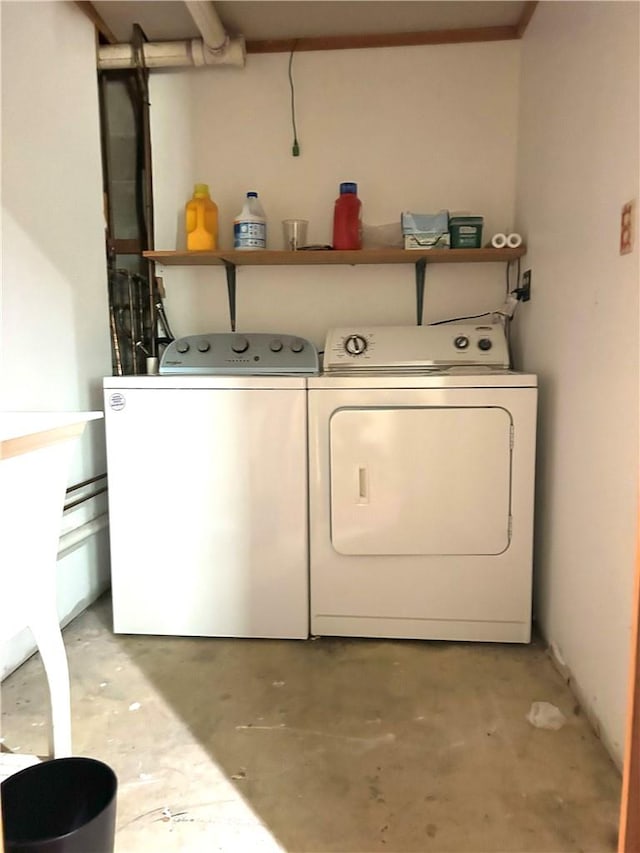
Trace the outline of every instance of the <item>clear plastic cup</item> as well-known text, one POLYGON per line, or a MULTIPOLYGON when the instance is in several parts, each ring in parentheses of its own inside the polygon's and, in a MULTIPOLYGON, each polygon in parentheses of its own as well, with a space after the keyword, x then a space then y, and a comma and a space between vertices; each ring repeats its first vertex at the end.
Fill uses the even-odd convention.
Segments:
POLYGON ((284 240, 284 246, 285 250, 295 251, 306 245, 308 221, 303 219, 287 219, 282 221, 284 240))

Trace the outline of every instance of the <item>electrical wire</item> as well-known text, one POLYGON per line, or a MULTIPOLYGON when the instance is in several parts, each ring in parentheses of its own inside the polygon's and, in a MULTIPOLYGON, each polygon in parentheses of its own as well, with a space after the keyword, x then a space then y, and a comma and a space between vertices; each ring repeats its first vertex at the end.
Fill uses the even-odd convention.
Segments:
MULTIPOLYGON (((507 336, 509 335, 510 329, 510 323, 511 317, 501 313, 500 311, 492 311, 474 315, 462 316, 434 322, 426 325, 433 326, 456 322, 469 319, 477 319, 488 316, 499 315, 504 318, 507 324, 507 336)), ((519 258, 514 261, 508 261, 506 267, 506 296, 513 295, 518 296, 518 287, 512 290, 510 280, 510 275, 511 263, 517 263, 516 282, 518 285, 520 281, 520 260, 519 258)))
MULTIPOLYGON (((505 335, 505 339, 507 347, 507 352, 510 366, 513 366, 513 361, 511 339, 511 319, 508 315, 500 314, 505 335)), ((513 261, 508 261, 506 265, 506 288, 505 295, 507 299, 511 294, 510 272, 513 261)), ((519 280, 519 271, 518 269, 517 280, 519 280)))
POLYGON ((293 134, 292 156, 298 157, 300 153, 300 148, 297 137, 296 119, 295 112, 295 93, 292 69, 293 59, 297 41, 295 41, 291 50, 288 65, 288 74, 291 93, 291 111, 293 134))
POLYGON ((516 287, 519 287, 520 279, 520 258, 518 258, 514 261, 512 260, 507 262, 506 269, 506 296, 507 296, 514 291, 511 288, 510 277, 511 266, 514 262, 516 265, 516 287))
MULTIPOLYGON (((426 325, 435 326, 472 319, 477 319, 490 316, 501 318, 502 323, 505 334, 509 364, 512 370, 516 369, 514 362, 511 335, 511 328, 512 316, 506 313, 499 311, 493 311, 472 315, 462 316, 434 322, 426 325)), ((510 275, 511 265, 514 261, 509 261, 506 266, 506 297, 514 295, 519 300, 520 268, 520 258, 516 259, 516 289, 511 289, 510 275)))
MULTIPOLYGON (((513 353, 512 338, 512 321, 514 314, 510 315, 503 315, 503 321, 507 346, 509 361, 511 369, 515 369, 515 365, 513 353)), ((519 302, 519 295, 518 291, 520 284, 520 276, 521 272, 520 261, 520 257, 515 260, 516 266, 516 288, 511 290, 510 271, 513 261, 508 262, 506 272, 506 297, 515 295, 519 302)))
POLYGON ((511 318, 505 318, 504 328, 507 347, 507 351, 509 363, 511 369, 515 369, 515 364, 513 354, 513 350, 511 336, 511 318))
POLYGON ((473 315, 462 316, 434 322, 426 324, 430 326, 435 326, 445 324, 457 322, 464 320, 471 319, 476 319, 484 317, 491 316, 497 312, 484 312, 479 314, 473 315))

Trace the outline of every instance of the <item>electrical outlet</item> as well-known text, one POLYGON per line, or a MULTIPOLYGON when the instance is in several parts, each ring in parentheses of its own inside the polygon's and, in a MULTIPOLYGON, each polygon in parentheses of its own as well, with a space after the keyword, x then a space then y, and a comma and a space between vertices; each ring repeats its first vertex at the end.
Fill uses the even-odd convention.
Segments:
POLYGON ((633 200, 623 205, 621 214, 620 233, 620 254, 623 255, 633 252, 633 243, 635 223, 635 202, 633 200))
POLYGON ((522 302, 526 302, 530 300, 531 296, 531 270, 527 270, 522 274, 522 278, 520 290, 521 291, 520 298, 522 302))

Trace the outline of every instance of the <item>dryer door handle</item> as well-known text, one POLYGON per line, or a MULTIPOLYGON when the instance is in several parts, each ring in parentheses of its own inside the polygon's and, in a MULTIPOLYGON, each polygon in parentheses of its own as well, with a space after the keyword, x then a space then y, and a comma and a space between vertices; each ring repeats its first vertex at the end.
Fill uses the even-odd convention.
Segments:
POLYGON ((363 466, 358 466, 358 504, 369 504, 369 481, 367 468, 363 466))

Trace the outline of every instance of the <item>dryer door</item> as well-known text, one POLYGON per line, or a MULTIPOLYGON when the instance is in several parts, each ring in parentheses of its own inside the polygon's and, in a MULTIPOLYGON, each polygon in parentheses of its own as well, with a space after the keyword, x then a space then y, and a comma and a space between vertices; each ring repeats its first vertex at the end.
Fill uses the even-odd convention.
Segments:
POLYGON ((344 555, 495 555, 507 550, 510 538, 510 508, 512 421, 509 412, 499 407, 342 408, 333 414, 330 424, 331 503, 331 530, 333 547, 344 555))

